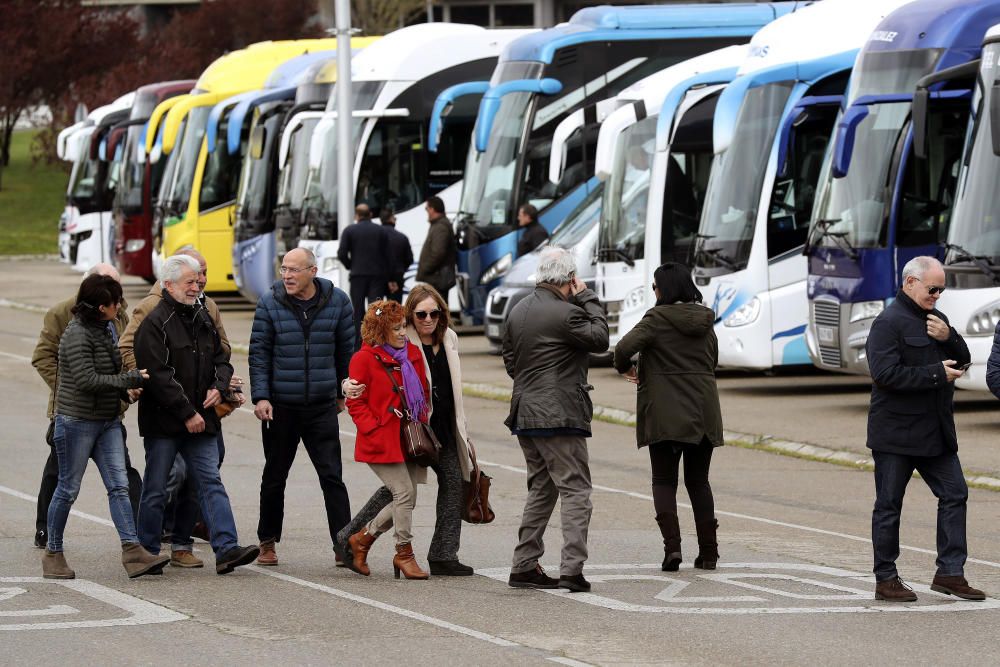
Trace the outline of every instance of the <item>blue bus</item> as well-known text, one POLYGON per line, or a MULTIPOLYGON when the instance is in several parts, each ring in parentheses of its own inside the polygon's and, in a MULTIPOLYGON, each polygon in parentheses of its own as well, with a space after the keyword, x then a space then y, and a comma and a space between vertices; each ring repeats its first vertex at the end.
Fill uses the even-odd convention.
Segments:
POLYGON ((597 185, 593 166, 599 126, 596 104, 655 72, 698 55, 747 40, 764 25, 806 3, 780 2, 767 4, 690 5, 586 8, 577 12, 568 23, 514 40, 503 52, 480 105, 465 174, 457 220, 459 293, 464 321, 482 324, 486 298, 516 259, 517 230, 516 215, 518 206, 530 203, 539 208, 541 223, 551 232, 597 185), (555 157, 566 169, 549 169, 555 157))
POLYGON ((926 138, 925 157, 915 156, 912 108, 916 83, 926 76, 978 59, 986 30, 1000 19, 1000 3, 996 0, 917 0, 893 12, 872 32, 853 69, 844 108, 839 115, 835 138, 825 159, 807 241, 809 318, 805 341, 813 363, 824 370, 868 374, 865 345, 872 320, 895 298, 904 264, 917 255, 935 255, 942 259, 970 111, 975 72, 934 87, 925 106, 926 138))

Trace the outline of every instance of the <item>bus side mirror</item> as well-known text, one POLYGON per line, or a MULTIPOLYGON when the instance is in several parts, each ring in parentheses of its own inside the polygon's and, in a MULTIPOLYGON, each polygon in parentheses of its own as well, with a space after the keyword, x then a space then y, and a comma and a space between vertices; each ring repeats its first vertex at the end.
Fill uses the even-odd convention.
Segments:
POLYGON ((847 175, 853 151, 857 128, 860 124, 869 114, 868 106, 852 106, 845 113, 837 128, 835 149, 832 170, 835 178, 842 178, 847 175))
POLYGON ((928 129, 928 107, 930 95, 928 88, 917 88, 914 95, 911 111, 913 138, 913 147, 914 155, 918 158, 923 159, 927 159, 928 129))
POLYGON ((261 125, 256 125, 251 133, 250 140, 249 151, 252 159, 259 160, 263 157, 266 140, 266 128, 261 125))
POLYGON ((992 145, 994 155, 1000 156, 1000 82, 995 82, 992 87, 989 112, 991 129, 992 145))

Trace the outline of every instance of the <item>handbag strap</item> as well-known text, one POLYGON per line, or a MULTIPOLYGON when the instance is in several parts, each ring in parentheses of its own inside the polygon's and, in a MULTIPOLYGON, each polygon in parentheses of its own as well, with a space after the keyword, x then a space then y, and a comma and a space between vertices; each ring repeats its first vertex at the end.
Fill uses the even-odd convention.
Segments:
POLYGON ((481 473, 477 458, 474 445, 467 437, 465 441, 471 461, 472 465, 470 472, 470 479, 473 479, 481 473))
POLYGON ((388 376, 393 385, 395 391, 399 397, 400 401, 400 411, 402 412, 402 416, 405 416, 412 421, 405 403, 405 393, 402 387, 397 382, 393 374, 385 364, 379 360, 379 363, 388 376))

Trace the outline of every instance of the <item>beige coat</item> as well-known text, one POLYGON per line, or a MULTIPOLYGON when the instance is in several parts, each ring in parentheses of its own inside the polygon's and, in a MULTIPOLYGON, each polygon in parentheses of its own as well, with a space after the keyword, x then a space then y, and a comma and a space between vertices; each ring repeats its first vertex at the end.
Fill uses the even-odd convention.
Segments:
MULTIPOLYGON (((467 444, 468 440, 466 415, 464 409, 460 361, 458 351, 458 336, 450 327, 445 333, 442 343, 444 347, 452 381, 456 421, 456 445, 463 479, 468 481, 470 477, 471 465, 467 444)), ((408 337, 412 343, 419 347, 424 358, 424 365, 427 376, 428 385, 431 386, 431 376, 429 367, 419 336, 412 325, 408 325, 407 330, 408 337)), ((431 412, 433 408, 431 397, 427 397, 431 412)))
MULTIPOLYGON (((134 338, 139 326, 145 318, 159 303, 162 299, 162 289, 159 282, 155 282, 151 288, 147 296, 133 309, 130 320, 119 340, 119 347, 122 359, 123 370, 132 370, 136 368, 134 353, 134 338)), ((223 326, 218 306, 210 297, 204 296, 205 308, 218 332, 223 346, 227 354, 231 354, 231 346, 226 332, 223 326)))

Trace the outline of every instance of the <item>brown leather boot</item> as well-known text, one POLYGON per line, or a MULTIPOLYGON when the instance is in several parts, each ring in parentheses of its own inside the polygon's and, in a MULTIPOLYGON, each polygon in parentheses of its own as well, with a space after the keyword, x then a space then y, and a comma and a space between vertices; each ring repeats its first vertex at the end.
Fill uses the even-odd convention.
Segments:
POLYGON ((153 555, 138 543, 124 543, 122 547, 122 563, 127 573, 129 578, 134 578, 147 574, 159 574, 170 561, 170 557, 165 555, 153 555))
POLYGON ((427 572, 423 571, 417 563, 410 543, 405 543, 396 545, 396 554, 393 559, 394 574, 397 580, 400 576, 401 571, 406 579, 426 580, 430 577, 427 572))
POLYGON ((275 539, 262 541, 260 544, 260 553, 256 561, 258 565, 267 566, 278 566, 278 559, 276 554, 275 539))
POLYGON ((694 567, 707 570, 715 570, 717 566, 717 562, 719 558, 717 537, 718 521, 714 517, 713 519, 696 523, 696 529, 699 546, 699 553, 694 562, 694 567))
POLYGON ((42 562, 43 568, 43 578, 50 579, 75 579, 75 573, 68 565, 65 559, 63 552, 52 552, 46 549, 43 554, 42 562))
POLYGON ((972 588, 968 583, 964 576, 951 576, 935 575, 931 586, 931 590, 941 593, 952 595, 963 599, 981 601, 986 599, 984 592, 978 589, 972 588))
POLYGON ((875 599, 892 602, 909 602, 916 601, 917 597, 911 588, 904 583, 900 577, 896 577, 876 583, 875 594, 875 599))
POLYGON ((368 532, 367 528, 362 528, 360 531, 350 536, 348 541, 353 558, 345 562, 347 567, 353 571, 366 576, 370 576, 370 570, 367 564, 367 556, 370 548, 379 535, 368 532))

